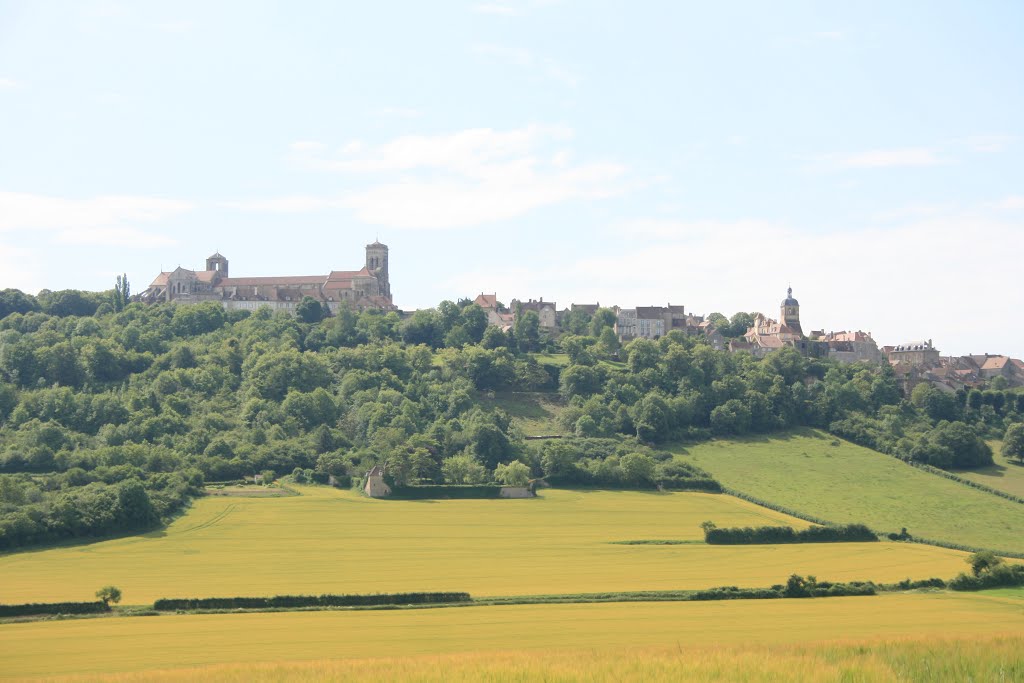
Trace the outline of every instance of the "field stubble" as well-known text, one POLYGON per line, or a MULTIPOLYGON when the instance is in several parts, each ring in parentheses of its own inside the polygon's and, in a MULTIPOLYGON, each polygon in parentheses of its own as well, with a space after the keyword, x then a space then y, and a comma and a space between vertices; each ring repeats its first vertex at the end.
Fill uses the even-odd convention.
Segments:
POLYGON ((672 603, 483 607, 449 610, 198 615, 0 625, 0 651, 5 652, 1 677, 82 675, 79 680, 367 680, 384 678, 418 680, 614 680, 865 681, 1020 680, 1024 670, 1021 652, 1024 616, 1018 599, 987 595, 919 594, 815 600, 741 601, 722 603, 672 603))
POLYGON ((628 591, 699 589, 725 585, 760 587, 782 582, 793 572, 832 581, 871 580, 888 583, 906 578, 950 577, 965 568, 962 553, 917 545, 886 543, 762 546, 709 546, 702 543, 701 521, 711 520, 720 526, 756 526, 786 524, 805 529, 807 523, 728 496, 714 494, 546 490, 542 498, 527 500, 377 501, 324 487, 306 487, 300 496, 274 499, 204 498, 165 531, 98 543, 0 556, 0 602, 15 603, 89 599, 99 586, 114 584, 123 590, 126 604, 150 603, 162 597, 266 596, 278 594, 469 591, 474 597, 628 591), (698 541, 679 545, 622 545, 614 542, 647 538, 698 541))

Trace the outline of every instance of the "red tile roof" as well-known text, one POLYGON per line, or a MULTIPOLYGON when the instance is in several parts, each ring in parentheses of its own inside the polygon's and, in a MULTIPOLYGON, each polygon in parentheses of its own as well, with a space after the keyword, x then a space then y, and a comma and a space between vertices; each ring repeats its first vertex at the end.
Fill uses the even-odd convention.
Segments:
POLYGON ((1006 366, 1010 359, 1005 356, 996 356, 988 358, 982 366, 982 370, 1001 370, 1006 366))
POLYGON ((220 281, 220 285, 225 287, 248 286, 261 286, 272 287, 279 286, 283 287, 307 284, 310 285, 316 285, 323 284, 327 278, 322 275, 317 276, 295 276, 261 277, 227 278, 220 281))
POLYGON ((485 294, 481 293, 474 301, 475 304, 485 309, 496 309, 498 304, 496 293, 492 294, 485 294))

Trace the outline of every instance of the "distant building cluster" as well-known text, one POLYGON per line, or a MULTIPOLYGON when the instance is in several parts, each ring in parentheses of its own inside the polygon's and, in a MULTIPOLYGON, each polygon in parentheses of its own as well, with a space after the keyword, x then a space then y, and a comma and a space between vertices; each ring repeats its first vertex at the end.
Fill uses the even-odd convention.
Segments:
MULTIPOLYGON (((703 337, 712 348, 763 357, 782 348, 793 348, 806 357, 832 359, 846 363, 889 363, 906 393, 924 381, 949 391, 980 386, 1000 376, 1010 386, 1024 386, 1024 362, 1007 356, 986 354, 943 358, 930 339, 879 348, 870 332, 814 330, 805 335, 800 318, 800 305, 789 287, 776 321, 758 312, 742 337, 727 339, 712 321, 685 311, 685 306, 669 303, 663 306, 605 307, 614 313, 614 332, 623 343, 636 339, 657 339, 674 332, 703 337)), ((206 269, 200 271, 181 268, 159 274, 137 298, 146 302, 168 301, 182 304, 215 301, 230 309, 254 310, 264 306, 293 313, 305 297, 311 297, 334 315, 343 304, 355 310, 398 310, 393 303, 389 279, 388 246, 376 241, 366 246, 364 267, 355 271, 333 271, 325 275, 254 277, 231 277, 227 258, 217 252, 206 259, 206 269)), ((550 336, 559 334, 568 315, 580 312, 592 317, 602 306, 598 303, 573 304, 559 311, 556 302, 543 299, 513 300, 505 307, 494 293, 480 293, 473 302, 486 312, 489 324, 507 330, 514 328, 516 317, 532 310, 538 317, 540 330, 550 336)))
POLYGON ((218 252, 207 258, 205 270, 199 271, 179 267, 169 272, 161 272, 138 298, 145 302, 198 303, 208 301, 220 302, 226 309, 254 310, 261 307, 292 312, 305 297, 310 297, 319 302, 333 313, 344 303, 356 310, 371 308, 395 310, 391 296, 388 266, 388 247, 378 241, 366 246, 365 265, 358 271, 333 271, 325 275, 253 277, 230 277, 228 259, 218 252))
POLYGON ((953 392, 963 389, 981 388, 997 378, 1002 377, 1008 387, 1024 387, 1024 361, 1003 355, 975 354, 960 356, 942 356, 930 340, 883 347, 882 351, 886 356, 904 392, 909 394, 918 384, 927 383, 941 390, 953 392))

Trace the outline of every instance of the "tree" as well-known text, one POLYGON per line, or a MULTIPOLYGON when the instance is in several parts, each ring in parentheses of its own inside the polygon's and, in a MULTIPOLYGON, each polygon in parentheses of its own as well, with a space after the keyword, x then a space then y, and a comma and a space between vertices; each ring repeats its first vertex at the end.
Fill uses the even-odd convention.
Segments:
POLYGON ((486 349, 495 349, 508 347, 508 338, 501 328, 494 326, 488 326, 485 330, 481 342, 481 346, 486 349))
POLYGON ((627 483, 639 485, 649 484, 653 481, 655 473, 655 461, 645 454, 633 452, 625 455, 620 459, 620 465, 624 479, 627 483))
POLYGON ((299 319, 306 323, 319 323, 324 317, 324 310, 320 303, 310 296, 304 296, 302 300, 296 307, 296 314, 299 319))
POLYGON ((1014 423, 1007 428, 1003 439, 1002 454, 1007 457, 1015 458, 1024 463, 1024 423, 1014 423))
POLYGON ((478 343, 482 340, 484 333, 488 326, 488 317, 486 312, 478 305, 473 302, 468 305, 463 307, 461 311, 461 324, 472 343, 478 343))
POLYGON ((119 603, 122 597, 122 593, 120 589, 115 586, 109 585, 111 586, 105 586, 97 591, 95 595, 98 599, 103 601, 108 606, 112 603, 119 603))
POLYGON ((452 484, 461 485, 482 484, 487 481, 487 469, 467 453, 463 453, 445 459, 442 463, 441 470, 445 481, 452 484))
POLYGON ((130 285, 128 280, 126 274, 117 276, 115 286, 111 299, 111 305, 114 311, 118 312, 122 311, 129 302, 130 296, 130 285))
POLYGON ((984 573, 988 572, 999 565, 1003 564, 1004 560, 991 551, 979 551, 966 558, 966 562, 971 565, 972 571, 975 576, 979 576, 984 573))
POLYGON ((526 311, 518 313, 515 317, 514 328, 514 334, 519 346, 520 351, 524 352, 539 351, 539 335, 540 323, 539 316, 536 311, 526 311))
POLYGON ((617 315, 614 310, 606 308, 598 308, 595 312, 590 322, 590 336, 600 338, 603 329, 608 328, 614 328, 617 321, 617 315))
POLYGON ((495 478, 501 483, 507 486, 518 487, 524 487, 529 483, 530 475, 530 468, 522 462, 516 461, 506 464, 499 464, 495 469, 495 478))
POLYGON ((620 350, 621 346, 620 340, 612 327, 606 327, 601 330, 597 345, 600 351, 606 355, 611 356, 615 354, 620 350))

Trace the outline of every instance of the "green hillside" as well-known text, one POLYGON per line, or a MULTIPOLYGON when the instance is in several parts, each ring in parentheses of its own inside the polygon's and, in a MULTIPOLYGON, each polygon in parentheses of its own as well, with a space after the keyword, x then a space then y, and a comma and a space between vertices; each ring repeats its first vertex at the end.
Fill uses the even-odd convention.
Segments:
POLYGON ((1001 454, 1001 442, 993 442, 989 445, 992 446, 994 463, 990 466, 968 470, 956 471, 957 475, 970 480, 1017 496, 1024 497, 1024 464, 1016 460, 1010 460, 1001 454))
POLYGON ((1024 553, 1024 506, 943 478, 912 467, 890 457, 813 430, 804 430, 783 435, 712 441, 685 449, 686 460, 708 471, 728 487, 790 509, 838 523, 862 522, 877 530, 898 532, 905 526, 911 535, 965 545, 1024 553))
POLYGON ((557 394, 538 392, 495 392, 492 398, 485 395, 478 399, 482 408, 488 410, 501 409, 512 417, 513 421, 522 431, 525 436, 565 435, 567 432, 558 419, 565 407, 557 394))

